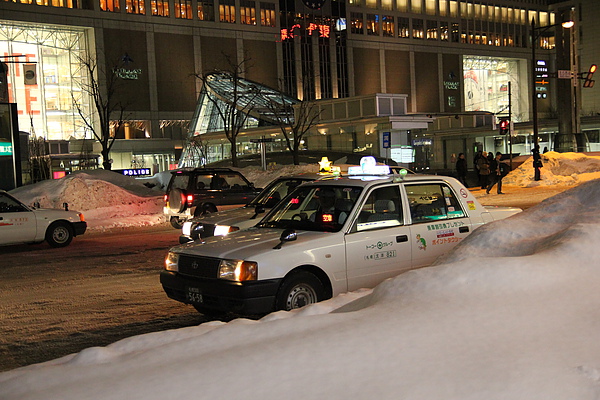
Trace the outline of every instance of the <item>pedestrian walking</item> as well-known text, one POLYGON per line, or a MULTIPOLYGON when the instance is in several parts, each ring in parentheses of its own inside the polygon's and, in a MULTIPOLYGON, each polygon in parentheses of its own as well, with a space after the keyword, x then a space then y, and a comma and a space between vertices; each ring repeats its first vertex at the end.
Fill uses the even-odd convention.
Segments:
POLYGON ((495 157, 490 164, 490 181, 485 193, 489 194, 494 185, 497 185, 497 194, 504 194, 502 191, 502 181, 503 177, 507 175, 509 168, 507 164, 501 162, 502 154, 501 152, 497 152, 495 157))
POLYGON ((458 179, 465 187, 468 187, 466 180, 467 170, 468 170, 467 161, 464 153, 459 153, 458 158, 456 161, 456 171, 458 179))
POLYGON ((478 166, 481 189, 486 189, 488 185, 490 172, 489 166, 488 153, 485 151, 483 151, 482 156, 478 160, 478 166))

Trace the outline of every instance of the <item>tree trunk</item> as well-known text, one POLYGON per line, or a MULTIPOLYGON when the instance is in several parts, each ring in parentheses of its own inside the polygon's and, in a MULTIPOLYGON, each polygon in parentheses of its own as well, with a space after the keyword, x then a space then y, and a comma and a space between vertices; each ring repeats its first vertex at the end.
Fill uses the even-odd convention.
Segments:
POLYGON ((230 150, 232 166, 234 167, 238 167, 237 149, 236 147, 235 140, 231 142, 231 152, 230 150))
POLYGON ((299 157, 299 146, 294 142, 292 154, 293 154, 293 161, 294 165, 298 165, 300 164, 299 157))
POLYGON ((101 151, 102 159, 103 157, 103 162, 102 164, 104 169, 107 170, 111 170, 112 168, 112 164, 110 161, 109 155, 109 151, 108 149, 104 149, 101 151))

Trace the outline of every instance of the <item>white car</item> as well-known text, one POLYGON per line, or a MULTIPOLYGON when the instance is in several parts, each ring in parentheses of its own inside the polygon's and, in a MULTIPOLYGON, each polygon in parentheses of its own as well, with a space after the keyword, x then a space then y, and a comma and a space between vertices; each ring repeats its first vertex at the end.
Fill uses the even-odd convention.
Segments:
POLYGON ((46 240, 52 247, 63 247, 68 245, 75 236, 82 235, 86 230, 87 226, 83 214, 75 211, 30 208, 4 191, 0 191, 0 245, 7 245, 23 243, 40 243, 46 240))
POLYGON ((234 312, 240 314, 262 314, 277 310, 289 310, 330 298, 344 292, 373 287, 388 278, 409 270, 429 265, 441 255, 449 251, 480 225, 518 213, 521 209, 506 207, 485 208, 457 179, 441 176, 387 174, 386 166, 375 166, 373 161, 360 167, 349 167, 349 173, 360 175, 315 181, 301 185, 277 205, 254 227, 225 236, 213 237, 173 248, 168 253, 160 279, 166 293, 170 298, 192 305, 202 313, 234 312))
POLYGON ((274 206, 289 193, 299 185, 306 182, 322 179, 332 174, 303 173, 290 176, 277 178, 262 190, 260 194, 244 207, 212 213, 197 217, 183 223, 182 234, 178 240, 181 244, 200 239, 204 239, 213 236, 223 236, 232 232, 248 228, 253 226, 261 220, 265 212, 269 210, 274 206))

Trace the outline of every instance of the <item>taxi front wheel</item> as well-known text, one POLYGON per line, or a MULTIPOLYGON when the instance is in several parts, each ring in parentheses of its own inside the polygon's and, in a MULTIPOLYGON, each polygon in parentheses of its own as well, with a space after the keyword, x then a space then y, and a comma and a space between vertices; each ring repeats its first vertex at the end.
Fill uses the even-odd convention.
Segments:
POLYGON ((57 222, 50 225, 46 233, 46 241, 53 247, 63 247, 68 245, 72 240, 74 236, 73 230, 69 224, 61 222, 57 222))
POLYGON ((276 306, 277 310, 284 310, 288 311, 293 309, 300 308, 307 305, 316 303, 323 300, 325 296, 325 291, 322 283, 314 274, 304 271, 298 271, 289 275, 284 281, 278 292, 276 300, 276 306))

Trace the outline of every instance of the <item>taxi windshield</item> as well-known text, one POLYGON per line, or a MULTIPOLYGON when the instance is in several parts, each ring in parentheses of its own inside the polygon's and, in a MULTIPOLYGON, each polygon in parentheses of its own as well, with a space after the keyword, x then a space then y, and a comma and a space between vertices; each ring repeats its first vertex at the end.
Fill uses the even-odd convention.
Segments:
POLYGON ((336 232, 340 230, 348 218, 362 190, 362 187, 329 185, 330 186, 311 186, 298 188, 280 203, 273 210, 258 226, 274 228, 330 232, 336 232))
POLYGON ((254 206, 261 205, 269 208, 274 206, 282 199, 294 190, 297 186, 308 181, 305 179, 290 178, 288 179, 280 179, 271 183, 255 198, 247 206, 254 206))

